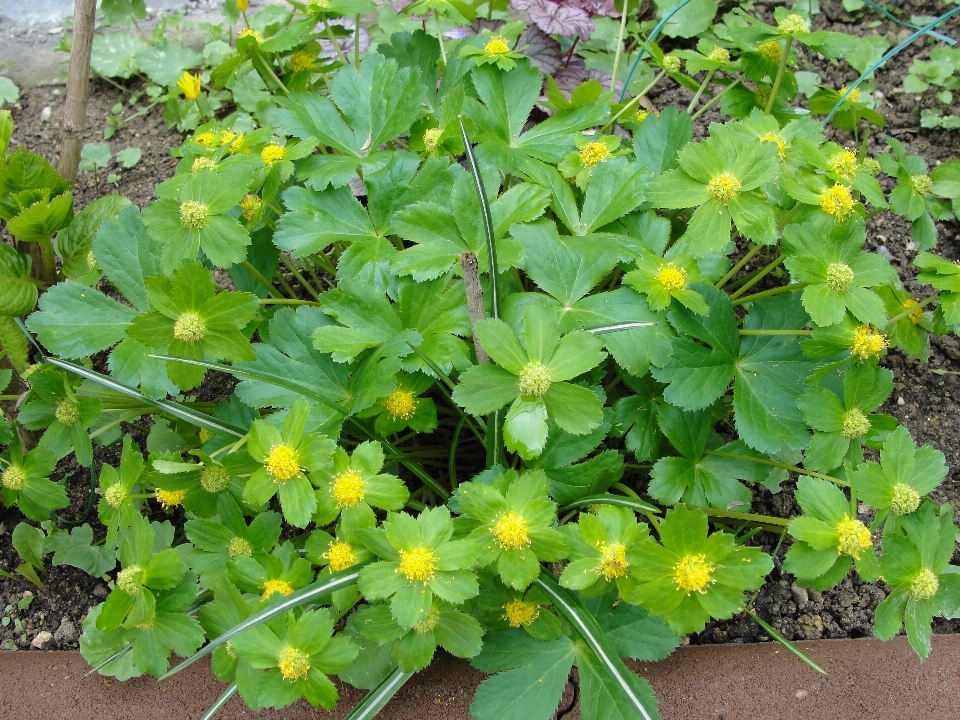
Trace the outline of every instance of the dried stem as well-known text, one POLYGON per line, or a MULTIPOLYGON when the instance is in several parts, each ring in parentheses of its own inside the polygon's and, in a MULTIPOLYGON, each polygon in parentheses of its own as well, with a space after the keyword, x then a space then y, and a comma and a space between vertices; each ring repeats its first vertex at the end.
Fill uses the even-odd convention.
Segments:
MULTIPOLYGON (((479 321, 484 319, 484 314, 482 300, 482 290, 479 279, 478 261, 476 255, 471 252, 464 252, 461 256, 464 284, 468 308, 472 328, 479 321)), ((490 360, 474 332, 473 337, 478 364, 489 364, 490 360)))

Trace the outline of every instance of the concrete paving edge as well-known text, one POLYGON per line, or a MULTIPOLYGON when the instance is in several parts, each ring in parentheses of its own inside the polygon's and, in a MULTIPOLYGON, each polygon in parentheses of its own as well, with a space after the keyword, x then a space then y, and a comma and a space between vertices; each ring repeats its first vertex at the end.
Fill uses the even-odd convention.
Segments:
MULTIPOLYGON (((932 657, 921 664, 903 637, 886 643, 873 639, 803 642, 799 646, 828 672, 828 676, 819 675, 774 643, 684 647, 660 663, 630 663, 654 686, 664 720, 904 720, 960 718, 960 635, 934 636, 932 657)), ((78 652, 0 652, 0 675, 3 691, 0 701, 0 720, 197 720, 224 689, 202 662, 161 684, 150 677, 121 682, 87 673, 89 668, 78 652)), ((473 691, 484 676, 464 661, 442 655, 431 667, 415 676, 380 714, 384 720, 468 720, 473 691)), ((250 712, 235 696, 217 716, 218 720, 260 717, 264 720, 341 719, 363 694, 341 683, 342 705, 335 713, 316 710, 303 702, 281 711, 250 712)), ((565 716, 567 720, 580 720, 576 711, 565 716)))

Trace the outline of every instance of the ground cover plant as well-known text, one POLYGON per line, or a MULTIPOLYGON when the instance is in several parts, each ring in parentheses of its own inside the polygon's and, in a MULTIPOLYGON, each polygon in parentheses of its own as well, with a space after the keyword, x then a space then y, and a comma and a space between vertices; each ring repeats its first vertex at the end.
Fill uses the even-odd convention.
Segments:
MULTIPOLYGON (((374 7, 326 2, 243 14, 245 29, 205 77, 180 68, 165 86, 167 112, 196 121, 178 153, 178 170, 143 211, 109 195, 73 216, 70 190, 43 159, 18 148, 0 167, 0 215, 15 243, 4 247, 1 341, 7 353, 2 498, 27 518, 14 532, 19 578, 43 589, 44 554, 110 580, 110 593, 85 621, 80 650, 99 672, 121 678, 170 672, 170 657, 212 657, 212 670, 252 707, 283 707, 301 698, 328 709, 338 700, 330 675, 372 692, 353 715, 368 718, 441 648, 489 673, 471 708, 476 717, 552 717, 574 666, 587 717, 657 717, 650 688, 621 659, 660 659, 709 621, 747 613, 775 561, 802 586, 825 591, 853 571, 894 588, 877 611, 876 634, 887 639, 903 630, 921 658, 930 652, 930 620, 960 613, 952 509, 927 498, 948 472, 941 453, 916 444, 894 418, 875 412, 892 392, 892 374, 877 363, 889 346, 925 360, 931 334, 953 333, 960 320, 957 265, 936 255, 937 221, 955 221, 960 195, 960 160, 930 168, 891 137, 886 152, 869 158, 865 141, 885 120, 855 88, 800 88, 799 60, 811 52, 841 61, 858 50, 852 37, 812 29, 806 15, 779 7, 771 24, 739 11, 701 28, 685 8, 665 21, 673 37, 702 37, 666 54, 625 8, 530 4, 530 24, 477 20, 471 6, 437 1, 414 3, 392 26, 381 7, 378 43, 334 28, 374 7), (909 220, 927 296, 912 298, 885 257, 864 251, 867 219, 883 212, 909 220), (86 523, 65 531, 52 519, 68 502, 63 485, 48 479, 59 460, 70 455, 87 468, 103 538, 86 523), (792 472, 801 514, 790 519, 752 512, 759 487, 776 494, 792 472), (687 89, 688 110, 642 108, 643 93, 666 81, 687 89), (573 51, 605 27, 616 32, 592 79, 573 51), (196 400, 198 389, 222 372, 240 381, 216 404, 196 400), (263 84, 263 105, 245 110, 235 88, 241 77, 263 84), (231 88, 238 110, 221 117, 205 102, 231 88), (727 119, 692 137, 705 107, 719 107, 727 119), (95 445, 121 446, 115 465, 94 463, 95 445), (754 542, 761 529, 781 535, 769 554, 754 542)), ((5 148, 13 128, 4 114, 0 137, 5 148)))

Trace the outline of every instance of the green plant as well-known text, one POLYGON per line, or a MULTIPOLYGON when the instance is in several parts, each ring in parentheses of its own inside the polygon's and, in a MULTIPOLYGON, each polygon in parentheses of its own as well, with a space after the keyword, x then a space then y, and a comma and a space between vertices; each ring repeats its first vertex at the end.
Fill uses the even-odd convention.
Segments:
MULTIPOLYGON (((693 49, 664 55, 655 44, 627 103, 592 79, 568 89, 547 81, 551 117, 529 123, 545 81, 515 24, 490 37, 446 39, 443 27, 473 19, 475 7, 453 0, 414 3, 407 13, 432 12, 439 38, 409 19, 379 11, 378 44, 367 51, 345 21, 375 10, 362 2, 324 0, 290 10, 272 5, 248 18, 242 36, 196 77, 184 60, 163 67, 167 119, 194 131, 177 150, 177 170, 143 211, 107 197, 70 220, 70 194, 40 160, 18 149, 0 167, 0 208, 16 241, 36 243, 51 275, 33 283, 25 254, 9 249, 23 288, 3 306, 8 317, 25 316, 39 367, 27 367, 26 348, 7 381, 30 383, 26 404, 8 411, 3 497, 43 528, 21 531, 33 550, 100 576, 114 571, 111 594, 85 620, 81 652, 104 675, 167 675, 170 653, 193 660, 212 653, 212 670, 253 708, 285 706, 300 698, 329 709, 338 699, 330 674, 374 693, 357 713, 372 713, 441 647, 490 673, 471 706, 474 716, 552 718, 572 667, 577 666, 584 717, 657 717, 651 689, 622 659, 659 660, 713 618, 754 617, 753 599, 786 543, 785 569, 805 586, 826 590, 855 568, 868 582, 883 576, 895 589, 876 619, 878 636, 894 635, 902 622, 920 656, 928 653, 930 620, 960 614, 960 589, 949 566, 953 514, 928 496, 947 473, 942 454, 915 444, 894 418, 875 413, 893 390, 891 374, 877 364, 889 346, 925 360, 930 335, 954 332, 960 322, 957 265, 925 252, 915 262, 936 293, 914 300, 884 257, 864 251, 867 217, 886 211, 911 220, 918 244, 931 249, 960 187, 957 160, 928 169, 891 137, 893 153, 876 158, 831 141, 805 110, 828 114, 855 136, 884 119, 865 102, 811 86, 809 108, 799 106, 796 43, 836 58, 854 46, 846 35, 811 31, 808 18, 778 8, 775 25, 733 12, 693 49), (95 447, 124 437, 118 468, 100 462, 97 512, 108 533, 99 544, 86 523, 66 533, 47 519, 67 498, 49 472, 68 453, 95 467, 95 447), (645 89, 669 78, 691 93, 687 111, 637 112, 645 89), (791 519, 754 513, 758 493, 792 493, 803 513, 791 519), (717 104, 730 119, 691 141, 699 114, 717 104), (240 382, 212 403, 197 398, 219 372, 240 382), (231 88, 239 111, 214 119, 219 88, 231 88), (899 181, 888 196, 876 177, 882 172, 899 181), (124 297, 123 303, 98 289, 102 277, 124 297), (182 537, 165 517, 186 513, 182 537), (877 511, 869 527, 858 500, 877 511)), ((641 56, 619 58, 637 27, 629 17, 618 24, 579 8, 578 40, 563 37, 571 63, 582 34, 586 59, 617 26, 612 67, 640 67, 641 56)), ((670 32, 697 34, 688 14, 670 32)))

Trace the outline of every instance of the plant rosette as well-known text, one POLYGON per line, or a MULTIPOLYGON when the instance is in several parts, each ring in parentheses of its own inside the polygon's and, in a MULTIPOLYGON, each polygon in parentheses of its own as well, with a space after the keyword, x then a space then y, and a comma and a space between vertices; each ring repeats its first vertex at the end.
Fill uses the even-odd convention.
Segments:
POLYGON ((281 528, 281 517, 277 512, 265 511, 257 514, 248 524, 235 500, 226 492, 217 498, 217 514, 211 518, 191 518, 184 525, 185 534, 194 547, 186 553, 185 560, 200 577, 200 584, 207 588, 214 588, 220 580, 227 577, 228 563, 240 557, 263 557, 268 555, 279 539, 281 528))
MULTIPOLYGON (((256 296, 248 293, 218 292, 210 272, 199 263, 191 260, 184 262, 172 273, 172 277, 154 276, 146 279, 147 294, 155 310, 137 315, 126 331, 128 336, 146 347, 163 349, 172 356, 195 360, 227 360, 233 362, 255 360, 256 355, 246 336, 241 332, 257 314, 259 306, 256 296)), ((182 390, 191 389, 202 382, 206 368, 185 363, 167 362, 167 376, 182 390)))
POLYGON ((831 387, 810 388, 796 401, 807 423, 815 432, 804 454, 804 466, 817 472, 828 473, 848 462, 855 466, 863 461, 862 444, 878 450, 884 437, 897 428, 897 420, 891 416, 874 414, 893 390, 893 372, 870 364, 860 364, 842 373, 842 388, 837 388, 837 375, 833 374, 824 382, 831 387))
POLYGON ((30 380, 32 390, 29 401, 23 406, 18 417, 19 422, 29 430, 47 429, 42 438, 40 446, 59 460, 73 450, 80 465, 89 466, 93 460, 92 444, 87 429, 102 413, 103 404, 99 398, 78 397, 65 373, 50 366, 42 367, 31 375, 30 380))
POLYGON ((390 513, 380 528, 363 531, 361 536, 365 546, 382 559, 361 569, 359 588, 365 598, 372 601, 389 600, 392 616, 404 630, 415 628, 416 623, 426 621, 433 607, 434 597, 457 606, 478 594, 479 590, 475 573, 471 570, 481 549, 474 540, 452 540, 454 525, 446 506, 425 509, 415 518, 406 513, 390 513))
POLYGON ((478 65, 492 64, 503 70, 509 71, 516 67, 517 61, 524 57, 521 51, 526 47, 514 48, 520 35, 525 29, 524 23, 515 21, 506 23, 495 31, 484 30, 473 39, 462 44, 460 51, 460 58, 469 58, 478 65))
POLYGON ((851 503, 837 486, 828 481, 801 475, 797 482, 796 499, 803 512, 801 516, 791 519, 787 530, 796 540, 788 551, 784 563, 784 570, 796 576, 799 585, 823 592, 833 587, 845 577, 854 561, 861 577, 870 582, 878 577, 877 560, 869 528, 857 518, 851 503))
POLYGON ((101 522, 108 530, 104 544, 108 547, 115 547, 120 529, 128 527, 134 518, 139 515, 142 499, 132 497, 136 490, 145 466, 142 455, 135 447, 131 436, 124 436, 120 462, 118 469, 104 463, 100 469, 99 481, 101 496, 98 505, 98 516, 101 522))
POLYGON ((884 173, 897 179, 898 183, 889 196, 890 209, 910 221, 912 239, 924 250, 928 250, 935 245, 937 238, 936 220, 949 220, 954 217, 949 201, 941 198, 935 190, 927 162, 920 156, 912 155, 908 156, 903 145, 893 137, 887 137, 886 142, 894 150, 893 154, 882 154, 877 159, 884 173))
POLYGON ((411 373, 398 376, 396 387, 373 407, 376 417, 374 429, 380 436, 385 437, 398 433, 408 428, 419 433, 430 433, 438 427, 437 412, 433 399, 419 396, 434 385, 435 379, 421 373, 411 373))
POLYGON ((412 628, 405 629, 394 618, 390 607, 384 603, 364 607, 357 613, 356 626, 363 635, 380 644, 392 643, 390 657, 403 672, 416 672, 428 666, 433 659, 437 646, 441 647, 455 657, 470 658, 480 653, 484 630, 475 618, 454 608, 449 604, 435 598, 424 619, 416 622, 412 628))
POLYGON ((922 269, 917 278, 918 282, 929 284, 940 291, 939 298, 938 311, 942 313, 944 322, 949 326, 955 326, 960 324, 960 265, 927 252, 920 252, 914 260, 913 264, 922 269))
POLYGON ((29 520, 40 521, 47 520, 53 511, 70 505, 64 486, 48 479, 56 467, 58 460, 52 453, 43 448, 36 448, 25 454, 15 426, 13 434, 14 439, 0 458, 2 469, 0 476, 0 489, 5 507, 10 508, 16 506, 29 520))
POLYGON ((884 328, 887 321, 886 308, 881 298, 870 288, 893 281, 896 276, 888 261, 875 253, 863 252, 861 248, 865 241, 865 226, 862 219, 857 218, 846 223, 833 223, 833 227, 824 227, 809 223, 788 226, 784 229, 783 246, 787 256, 785 264, 795 281, 807 284, 802 291, 802 304, 814 322, 821 327, 837 324, 843 321, 848 311, 862 323, 884 328))
POLYGON ((503 582, 514 589, 521 590, 530 585, 540 574, 540 561, 554 562, 565 558, 567 547, 563 536, 555 527, 556 503, 549 499, 546 475, 541 471, 531 471, 519 476, 514 470, 496 477, 490 486, 474 481, 459 486, 456 496, 463 515, 470 519, 475 527, 469 536, 483 548, 477 560, 477 567, 486 567, 496 563, 496 570, 503 582))
POLYGON ((882 541, 883 554, 880 560, 880 571, 885 582, 895 589, 876 609, 874 634, 884 640, 892 639, 904 626, 910 644, 922 660, 930 654, 931 622, 934 616, 954 617, 960 607, 960 575, 952 571, 949 562, 955 550, 956 529, 953 523, 953 513, 950 504, 942 505, 938 515, 935 504, 928 501, 916 512, 903 518, 899 531, 884 534, 882 541))
POLYGON ((121 536, 117 557, 121 567, 115 578, 114 586, 103 605, 96 623, 98 629, 106 631, 117 630, 121 625, 126 628, 149 627, 155 620, 157 599, 156 592, 173 588, 180 584, 184 576, 185 568, 176 550, 168 547, 172 538, 172 530, 163 537, 166 548, 155 553, 155 530, 150 521, 142 517, 136 517, 121 536))
POLYGON ((582 435, 599 426, 602 420, 602 401, 592 390, 566 382, 596 367, 606 357, 600 339, 588 332, 576 330, 560 338, 556 311, 539 304, 533 304, 524 311, 523 342, 513 328, 502 320, 490 319, 478 322, 474 329, 484 349, 496 364, 476 365, 463 372, 452 398, 472 415, 483 416, 511 403, 504 425, 504 435, 508 448, 527 458, 539 456, 545 445, 548 432, 547 419, 553 420, 562 429, 572 434, 582 435))
POLYGON ((153 468, 148 477, 155 487, 158 500, 164 508, 182 505, 187 512, 202 518, 207 518, 217 513, 219 497, 223 494, 232 495, 237 499, 241 498, 246 482, 245 478, 260 467, 244 450, 225 455, 221 464, 202 451, 195 450, 190 452, 199 459, 200 463, 184 462, 178 453, 169 452, 149 456, 153 468))
POLYGON ((560 584, 564 587, 578 590, 586 598, 608 593, 615 584, 621 596, 627 599, 632 598, 637 586, 637 579, 631 572, 641 560, 641 546, 650 535, 646 525, 637 522, 635 514, 630 509, 603 505, 594 513, 581 513, 577 523, 564 525, 564 531, 570 550, 570 560, 560 576, 560 584))
POLYGON ((944 454, 928 446, 924 446, 918 449, 905 428, 900 427, 887 436, 880 453, 880 462, 870 462, 860 465, 850 478, 852 486, 858 498, 878 511, 872 526, 878 527, 885 522, 885 530, 897 530, 900 520, 916 511, 924 497, 941 484, 947 473, 944 454))
MULTIPOLYGON (((375 556, 359 541, 359 530, 375 526, 375 519, 371 514, 369 526, 357 526, 347 533, 342 522, 338 524, 337 535, 333 536, 322 530, 314 530, 310 535, 305 545, 306 557, 313 564, 322 568, 317 579, 354 567, 368 563, 375 556)), ((353 585, 334 591, 331 596, 332 603, 340 612, 345 613, 361 599, 357 585, 353 585)))
POLYGON ((604 135, 595 136, 579 133, 574 136, 574 140, 577 150, 571 152, 564 157, 557 167, 560 172, 565 178, 574 179, 578 188, 585 191, 589 185, 592 174, 596 166, 613 158, 626 155, 629 150, 620 150, 621 138, 616 136, 604 135))
POLYGON ((229 579, 241 590, 259 597, 258 602, 268 604, 280 600, 314 581, 314 574, 310 563, 301 557, 289 540, 275 548, 271 554, 266 556, 238 555, 228 562, 227 566, 229 579))
POLYGON ((492 629, 521 628, 533 638, 546 641, 558 639, 562 633, 562 623, 550 607, 552 603, 542 590, 535 586, 522 590, 516 590, 507 586, 488 573, 480 574, 480 585, 481 591, 475 602, 475 612, 480 619, 484 627, 492 629))
POLYGON ((696 260, 689 254, 672 255, 668 261, 651 253, 642 253, 636 260, 637 268, 626 273, 622 281, 646 296, 650 310, 659 311, 667 309, 674 298, 690 310, 701 315, 708 315, 710 309, 702 295, 690 289, 688 285, 706 280, 700 270, 696 260))
POLYGON ((744 591, 759 589, 773 566, 772 559, 758 548, 739 545, 733 535, 723 532, 709 533, 707 516, 703 513, 677 506, 668 511, 658 527, 660 544, 649 538, 636 549, 637 562, 630 572, 637 588, 627 599, 664 618, 677 636, 701 631, 710 618, 723 619, 731 617, 744 608, 744 591))
POLYGON ((327 608, 304 612, 297 620, 292 611, 276 622, 254 626, 231 641, 234 653, 254 669, 261 670, 259 681, 258 706, 282 709, 304 697, 312 706, 332 710, 336 705, 340 694, 328 676, 337 674, 349 667, 359 653, 359 648, 345 635, 333 636, 334 622, 327 608))
POLYGON ((760 188, 777 176, 779 169, 777 144, 739 137, 732 128, 712 124, 710 137, 699 143, 689 143, 682 148, 677 156, 679 168, 663 173, 651 183, 646 192, 646 198, 661 208, 697 208, 690 217, 686 232, 677 242, 674 253, 688 253, 698 258, 725 252, 730 241, 731 221, 743 236, 762 244, 774 244, 777 238, 774 210, 760 188))
POLYGON ((244 488, 243 501, 256 505, 262 505, 278 494, 284 518, 290 524, 303 529, 310 522, 317 508, 317 493, 306 473, 322 473, 331 467, 335 446, 333 441, 319 433, 303 433, 308 411, 307 402, 301 399, 295 402, 288 412, 280 431, 265 421, 253 421, 248 446, 249 455, 262 466, 252 473, 244 488))
POLYGON ((831 142, 818 146, 817 142, 823 139, 805 137, 792 144, 792 155, 802 159, 812 168, 823 172, 821 179, 852 188, 861 194, 873 205, 878 208, 887 208, 887 203, 882 188, 876 177, 878 168, 877 161, 867 158, 862 158, 853 151, 831 142))
POLYGON ((409 498, 409 492, 403 482, 396 476, 380 473, 385 461, 382 446, 377 442, 368 441, 358 445, 351 455, 338 446, 333 452, 332 465, 318 471, 310 477, 317 486, 316 494, 317 504, 314 519, 318 526, 328 526, 338 518, 348 535, 357 529, 376 525, 376 519, 372 508, 390 511, 401 510, 409 498))

